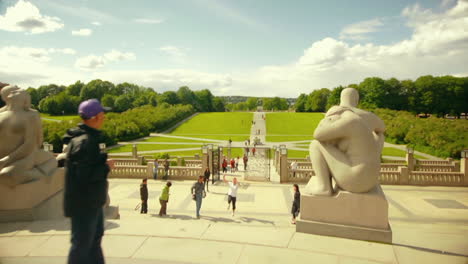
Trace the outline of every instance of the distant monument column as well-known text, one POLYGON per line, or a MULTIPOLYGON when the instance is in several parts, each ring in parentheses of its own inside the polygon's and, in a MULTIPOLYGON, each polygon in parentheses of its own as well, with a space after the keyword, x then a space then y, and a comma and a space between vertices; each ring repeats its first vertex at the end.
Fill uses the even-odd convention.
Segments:
POLYGON ((380 165, 381 152, 383 147, 385 126, 382 120, 372 113, 356 108, 359 100, 359 95, 356 89, 347 88, 342 91, 340 105, 331 107, 314 132, 314 139, 310 145, 310 157, 315 174, 304 189, 301 196, 300 211, 300 218, 296 225, 296 231, 314 234, 388 243, 392 243, 392 234, 388 219, 388 203, 379 183, 380 165))

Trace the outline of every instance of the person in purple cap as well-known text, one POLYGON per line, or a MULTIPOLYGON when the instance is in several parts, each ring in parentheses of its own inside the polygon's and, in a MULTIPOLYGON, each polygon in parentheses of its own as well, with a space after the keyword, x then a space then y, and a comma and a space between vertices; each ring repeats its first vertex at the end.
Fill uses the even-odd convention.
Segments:
POLYGON ((90 99, 81 103, 78 110, 80 116, 83 120, 77 127, 69 129, 63 139, 64 144, 68 145, 67 156, 65 164, 65 178, 64 211, 66 216, 71 218, 71 247, 69 252, 68 261, 69 264, 95 263, 104 264, 104 258, 101 246, 101 242, 104 231, 103 207, 107 200, 107 189, 108 187, 107 176, 109 172, 114 166, 113 160, 107 160, 107 153, 101 151, 99 145, 102 141, 100 129, 104 123, 105 117, 104 113, 107 109, 102 106, 98 100, 94 99, 90 99))

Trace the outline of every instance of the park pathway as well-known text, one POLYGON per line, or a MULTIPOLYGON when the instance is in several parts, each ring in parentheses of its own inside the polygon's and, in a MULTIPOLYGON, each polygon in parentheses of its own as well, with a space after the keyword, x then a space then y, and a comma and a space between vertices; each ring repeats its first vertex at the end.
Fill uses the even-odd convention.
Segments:
POLYGON ((270 158, 266 149, 261 148, 266 141, 266 122, 263 118, 267 115, 262 112, 254 112, 253 123, 251 129, 249 158, 247 171, 245 172, 244 177, 245 179, 263 181, 268 181, 270 177, 270 158), (252 150, 256 139, 258 139, 261 145, 257 146, 255 156, 252 150))

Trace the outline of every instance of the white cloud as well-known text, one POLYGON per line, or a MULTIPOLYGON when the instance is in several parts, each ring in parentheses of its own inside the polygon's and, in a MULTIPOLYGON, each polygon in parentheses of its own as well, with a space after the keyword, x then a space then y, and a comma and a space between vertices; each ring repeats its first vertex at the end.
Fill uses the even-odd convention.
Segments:
POLYGON ((164 20, 162 19, 158 19, 142 18, 137 18, 139 19, 134 19, 134 22, 138 23, 147 24, 159 24, 164 22, 164 20))
POLYGON ((115 83, 123 82, 131 80, 138 80, 138 84, 156 89, 157 90, 173 90, 181 86, 186 85, 195 90, 200 89, 204 89, 206 88, 216 90, 225 87, 230 87, 232 84, 232 77, 229 75, 208 73, 185 69, 169 69, 165 70, 146 70, 138 71, 134 70, 122 71, 109 71, 93 72, 93 78, 100 78, 110 80, 115 83))
POLYGON ((38 8, 30 2, 19 0, 15 5, 7 8, 6 13, 2 16, 0 16, 0 29, 2 30, 16 32, 28 32, 34 34, 36 34, 48 32, 52 32, 57 30, 63 28, 64 25, 60 19, 56 17, 45 16, 41 14, 38 8))
POLYGON ((186 51, 189 50, 185 48, 181 48, 174 46, 169 46, 164 46, 160 48, 160 50, 169 55, 174 62, 177 63, 186 63, 187 60, 186 55, 186 51))
POLYGON ((77 80, 83 77, 74 72, 68 67, 58 66, 52 66, 53 56, 55 54, 72 54, 76 52, 72 49, 68 48, 63 49, 51 48, 47 49, 39 48, 25 47, 8 46, 0 48, 0 78, 3 82, 20 85, 22 87, 37 86, 49 83, 65 84, 71 82, 71 80, 77 80))
MULTIPOLYGON (((135 54, 116 51, 110 51, 99 56, 91 55, 76 60, 76 66, 81 69, 89 69, 94 71, 83 72, 64 66, 57 68, 50 66, 52 58, 50 51, 39 49, 18 50, 12 49, 0 49, 0 78, 7 82, 13 80, 30 85, 49 83, 69 84, 77 80, 88 81, 95 78, 107 79, 116 83, 126 81, 130 81, 160 90, 173 90, 182 85, 187 85, 194 89, 210 88, 215 95, 287 96, 296 97, 300 93, 309 93, 313 90, 325 87, 329 88, 354 83, 358 83, 367 77, 378 76, 383 78, 414 79, 420 76, 430 74, 438 76, 449 74, 467 77, 468 66, 468 0, 463 0, 447 10, 436 9, 432 10, 413 5, 402 10, 402 15, 412 33, 409 37, 395 43, 381 45, 370 42, 364 45, 358 44, 336 37, 328 37, 313 43, 287 65, 267 65, 254 70, 226 74, 184 69, 114 70, 106 67, 112 62, 135 59, 135 54)), ((160 51, 175 56, 186 53, 184 49, 171 46, 160 47, 160 51)))
POLYGON ((96 26, 100 26, 103 24, 97 21, 93 21, 95 22, 90 23, 96 26))
POLYGON ((343 29, 340 34, 340 39, 345 39, 358 40, 367 39, 367 34, 378 31, 381 26, 383 26, 383 22, 378 18, 370 20, 364 21, 363 21, 349 25, 343 28, 343 29))
POLYGON ((135 54, 130 52, 121 52, 117 50, 112 50, 100 56, 97 56, 93 54, 83 57, 77 59, 75 63, 76 67, 83 70, 92 70, 104 67, 107 63, 126 60, 135 60, 136 58, 135 54))
POLYGON ((77 36, 89 36, 91 35, 93 31, 90 29, 86 29, 87 28, 83 29, 75 30, 72 31, 72 35, 77 36))

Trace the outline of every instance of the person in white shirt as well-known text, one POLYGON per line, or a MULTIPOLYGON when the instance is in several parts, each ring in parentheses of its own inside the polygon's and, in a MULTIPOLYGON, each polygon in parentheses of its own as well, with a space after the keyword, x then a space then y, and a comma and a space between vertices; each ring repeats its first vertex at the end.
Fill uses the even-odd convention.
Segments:
POLYGON ((231 201, 232 203, 232 216, 234 216, 236 208, 236 203, 237 193, 239 185, 237 178, 234 177, 231 183, 226 180, 226 175, 223 175, 223 181, 229 185, 228 196, 228 210, 230 209, 231 201))

